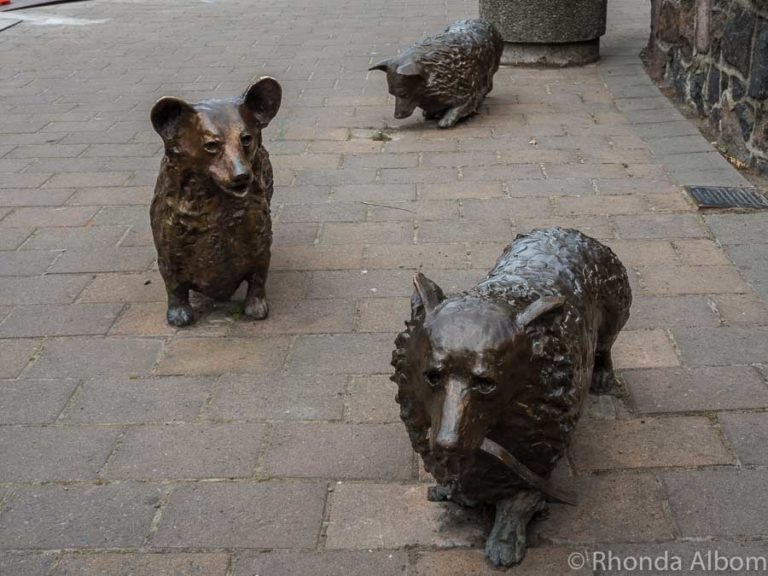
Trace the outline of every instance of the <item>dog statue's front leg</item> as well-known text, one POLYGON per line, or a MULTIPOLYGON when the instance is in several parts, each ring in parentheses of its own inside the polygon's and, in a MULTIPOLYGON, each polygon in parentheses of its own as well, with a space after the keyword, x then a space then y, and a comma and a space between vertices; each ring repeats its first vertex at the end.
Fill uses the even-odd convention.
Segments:
POLYGON ((246 316, 258 320, 264 319, 268 316, 269 310, 268 304, 266 300, 266 291, 265 287, 269 266, 270 257, 268 253, 266 259, 251 276, 248 280, 248 287, 245 304, 245 308, 244 312, 246 316))
POLYGON ((527 544, 527 526, 534 514, 543 510, 547 506, 540 492, 533 490, 522 490, 510 498, 499 501, 496 505, 496 512, 494 525, 486 543, 486 555, 493 565, 506 567, 520 563, 525 555, 527 544))
POLYGON ((189 302, 189 289, 177 286, 173 287, 167 286, 168 305, 167 310, 167 322, 171 325, 177 327, 183 327, 192 324, 194 320, 194 314, 191 306, 189 302))

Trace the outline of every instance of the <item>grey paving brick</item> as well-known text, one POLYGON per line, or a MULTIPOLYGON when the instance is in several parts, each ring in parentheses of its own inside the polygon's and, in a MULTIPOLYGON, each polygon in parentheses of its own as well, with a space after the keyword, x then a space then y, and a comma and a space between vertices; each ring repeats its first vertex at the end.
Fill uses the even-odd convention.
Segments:
POLYGON ((128 226, 90 226, 86 227, 66 228, 38 228, 24 244, 23 250, 46 250, 114 247, 122 237, 123 238, 128 230, 128 226))
POLYGON ((227 553, 220 552, 198 553, 130 553, 71 554, 63 556, 55 572, 55 576, 148 576, 181 575, 188 576, 226 576, 230 559, 227 553))
POLYGON ((19 481, 33 482, 71 480, 93 480, 115 445, 119 430, 109 429, 74 427, 1 427, 0 432, 0 456, 4 464, 0 474, 0 481, 6 482, 19 481))
POLYGON ((0 276, 34 276, 43 274, 60 254, 59 252, 50 251, 20 252, 5 252, 0 252, 0 276))
POLYGON ((706 297, 700 296, 671 296, 669 297, 634 297, 632 305, 630 319, 625 327, 627 329, 644 329, 662 326, 667 327, 718 326, 720 322, 706 297))
POLYGON ((208 375, 228 373, 273 373, 281 368, 289 346, 290 338, 286 336, 276 336, 253 336, 249 338, 190 338, 177 340, 170 344, 165 355, 158 365, 156 373, 162 375, 208 375))
POLYGON ((412 452, 406 431, 401 424, 316 424, 284 423, 275 426, 264 466, 264 473, 273 477, 366 479, 379 480, 405 480, 413 477, 412 452), (344 450, 339 450, 339 446, 344 446, 344 450))
POLYGON ((161 341, 135 339, 115 338, 65 337, 48 340, 38 358, 27 372, 27 376, 34 378, 77 377, 109 376, 107 375, 122 376, 126 375, 137 376, 148 374, 154 365, 163 345, 161 341))
POLYGON ((40 348, 40 343, 38 340, 20 339, 7 339, 5 340, 0 340, 0 378, 16 378, 33 358, 40 348))
POLYGON ((725 245, 738 244, 763 244, 768 242, 768 219, 764 213, 757 212, 752 214, 714 214, 705 217, 706 221, 719 241, 725 245))
POLYGON ((288 364, 288 369, 300 373, 327 373, 331 374, 358 373, 389 373, 389 358, 392 347, 392 338, 388 335, 372 334, 340 335, 303 335, 298 338, 292 350, 288 364))
POLYGON ((17 248, 29 237, 33 230, 32 228, 0 228, 0 250, 14 250, 17 248))
POLYGON ((8 216, 3 219, 2 227, 34 227, 55 226, 59 227, 74 226, 84 226, 98 212, 98 208, 90 206, 82 207, 25 207, 17 208, 8 216))
POLYGON ((74 304, 72 305, 57 305, 23 306, 15 308, 11 314, 0 325, 0 337, 68 336, 94 334, 106 334, 115 319, 122 309, 122 305, 118 304, 82 305, 74 304))
POLYGON ((326 494, 325 483, 295 482, 220 482, 216 483, 197 483, 179 487, 172 493, 156 534, 152 541, 153 546, 170 548, 191 547, 276 548, 314 548, 318 538, 326 494))
POLYGON ((755 470, 743 470, 729 468, 721 469, 680 472, 664 474, 662 479, 669 498, 671 509, 682 536, 686 537, 723 536, 731 539, 765 534, 768 530, 767 510, 768 502, 763 496, 768 486, 768 473, 765 469, 755 470))
POLYGON ((0 553, 0 574, 6 574, 10 576, 47 576, 57 560, 58 553, 54 552, 42 552, 40 553, 0 553))
POLYGON ((144 483, 122 483, 105 485, 47 485, 16 488, 11 497, 7 499, 0 522, 0 549, 113 548, 139 547, 148 533, 162 494, 161 486, 144 483))
POLYGON ((699 412, 768 406, 768 390, 757 372, 752 368, 744 366, 729 366, 727 367, 679 368, 644 370, 631 370, 622 372, 622 378, 628 385, 635 405, 640 413, 699 412))
POLYGON ((118 424, 191 421, 196 419, 209 395, 214 383, 212 379, 183 377, 147 378, 132 378, 121 375, 109 377, 98 377, 84 382, 74 402, 62 416, 62 421, 68 423, 83 423, 118 424))
POLYGON ((214 420, 228 421, 273 419, 280 420, 340 420, 343 410, 343 394, 347 377, 331 375, 287 375, 269 377, 254 375, 230 375, 221 377, 214 391, 205 416, 214 420))
POLYGON ((395 401, 397 386, 385 375, 374 375, 370 376, 353 376, 350 380, 348 397, 346 401, 348 419, 353 422, 400 422, 399 406, 395 401))
POLYGON ((146 271, 154 260, 156 256, 154 248, 146 247, 105 247, 103 248, 79 249, 69 249, 58 259, 50 269, 51 273, 118 272, 146 271))
POLYGON ((680 351, 684 364, 691 366, 724 366, 734 364, 740 364, 761 363, 768 355, 768 328, 762 327, 749 328, 739 327, 722 327, 717 329, 694 328, 682 328, 673 330, 673 334, 680 351))
POLYGON ((166 479, 226 478, 249 477, 253 475, 264 435, 264 426, 257 424, 172 424, 138 427, 128 430, 119 449, 102 473, 104 478, 145 480, 166 479))
POLYGON ((694 237, 703 237, 707 236, 706 228, 695 215, 683 214, 659 214, 661 215, 638 216, 618 216, 614 218, 616 226, 621 238, 630 239, 673 238, 694 237))
POLYGON ((52 380, 14 380, 0 381, 0 425, 23 424, 43 424, 53 422, 62 411, 79 381, 71 379, 54 379, 52 380))
MULTIPOLYGON (((483 550, 476 549, 429 551, 420 553, 416 562, 416 576, 494 576, 498 570, 489 565, 483 550)), ((592 570, 588 567, 581 569, 574 569, 569 566, 568 559, 573 550, 560 547, 529 547, 526 553, 524 561, 514 569, 528 576, 574 576, 592 574, 592 570)))
POLYGON ((235 576, 251 576, 255 574, 268 574, 272 576, 289 576, 301 574, 311 574, 315 576, 352 576, 360 574, 375 574, 379 576, 395 576, 407 574, 408 558, 404 551, 372 551, 331 551, 320 553, 305 552, 275 551, 264 553, 243 553, 237 557, 235 576))
POLYGON ((735 451, 741 463, 745 465, 766 465, 768 461, 768 413, 728 413, 719 415, 718 419, 724 430, 727 439, 735 451))

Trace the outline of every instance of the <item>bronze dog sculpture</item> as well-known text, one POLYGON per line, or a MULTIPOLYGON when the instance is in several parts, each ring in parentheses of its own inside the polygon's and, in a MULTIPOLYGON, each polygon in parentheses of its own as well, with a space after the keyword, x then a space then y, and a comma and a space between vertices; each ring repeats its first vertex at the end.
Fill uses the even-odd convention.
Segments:
POLYGON ((415 278, 411 320, 406 323, 406 330, 398 335, 392 361, 395 371, 392 379, 398 386, 397 401, 413 447, 438 483, 427 495, 433 501, 450 500, 462 505, 495 504, 495 523, 486 544, 486 555, 494 565, 507 566, 521 562, 526 550, 526 527, 530 519, 546 506, 546 500, 574 503, 572 497, 549 484, 549 476, 569 444, 588 390, 598 393, 608 392, 616 385, 611 358, 611 347, 630 314, 631 292, 625 268, 609 248, 575 230, 552 228, 517 237, 505 250, 488 276, 473 288, 448 299, 437 285, 419 273, 415 278))
POLYGON ((368 70, 380 70, 386 72, 390 95, 396 96, 395 118, 401 119, 409 117, 417 106, 421 108, 426 119, 439 119, 438 126, 442 128, 452 127, 460 120, 477 112, 485 97, 492 89, 494 75, 499 67, 504 43, 502 37, 491 23, 481 20, 464 20, 455 23, 439 35, 423 40, 397 57, 379 62, 368 70))
POLYGON ((262 144, 261 130, 268 125, 279 109, 282 93, 279 82, 266 76, 250 86, 240 98, 206 101, 191 105, 177 98, 164 97, 156 103, 150 113, 153 126, 163 139, 165 151, 150 210, 153 235, 158 255, 158 265, 165 284, 168 298, 167 321, 174 326, 184 326, 193 322, 194 316, 189 301, 189 291, 194 290, 216 300, 228 300, 244 280, 248 283, 244 314, 255 319, 263 319, 268 315, 265 287, 268 272, 272 237, 270 203, 273 192, 273 173, 268 153, 262 144))

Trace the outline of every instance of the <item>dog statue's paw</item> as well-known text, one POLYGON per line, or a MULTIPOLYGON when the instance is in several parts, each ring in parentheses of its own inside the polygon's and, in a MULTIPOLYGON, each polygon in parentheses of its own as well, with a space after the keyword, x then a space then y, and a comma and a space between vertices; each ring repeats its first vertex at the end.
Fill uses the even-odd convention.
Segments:
POLYGON ((194 314, 192 308, 188 305, 169 306, 167 313, 167 318, 168 324, 177 327, 183 327, 192 324, 194 320, 194 314))
POLYGON ((265 298, 257 298, 247 304, 244 311, 245 315, 256 320, 265 319, 269 314, 269 307, 265 298))

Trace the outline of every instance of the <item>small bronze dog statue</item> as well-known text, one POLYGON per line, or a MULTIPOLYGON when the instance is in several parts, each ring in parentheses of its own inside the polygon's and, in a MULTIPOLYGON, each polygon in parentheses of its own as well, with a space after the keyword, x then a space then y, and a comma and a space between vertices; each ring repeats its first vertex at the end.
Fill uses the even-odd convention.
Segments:
POLYGON ((492 89, 494 75, 499 67, 504 43, 502 37, 491 23, 481 20, 463 20, 455 23, 439 35, 423 40, 397 57, 379 62, 369 69, 386 71, 390 95, 396 96, 395 118, 401 119, 409 117, 417 107, 422 108, 425 119, 439 119, 438 126, 442 128, 452 127, 460 120, 477 112, 485 97, 492 89))
POLYGON ((526 527, 532 516, 544 508, 546 500, 574 503, 572 497, 550 485, 548 478, 569 444, 588 390, 603 393, 615 386, 610 348, 629 316, 631 292, 625 268, 609 248, 577 231, 554 227, 518 237, 504 252, 485 280, 466 292, 447 298, 438 286, 419 273, 415 278, 411 319, 396 340, 393 381, 398 385, 397 400, 413 446, 438 482, 427 495, 431 501, 451 500, 462 505, 495 504, 495 523, 486 544, 486 554, 494 565, 507 566, 521 562, 526 550, 526 527))
POLYGON ((150 210, 153 235, 158 255, 158 263, 168 296, 167 321, 173 326, 185 326, 193 322, 194 316, 189 301, 189 291, 194 290, 216 300, 228 300, 244 280, 248 283, 244 314, 258 320, 268 315, 265 287, 268 272, 272 237, 270 203, 273 192, 273 173, 268 153, 262 144, 261 130, 268 125, 279 109, 282 93, 279 82, 266 76, 250 86, 240 98, 206 101, 191 105, 177 98, 164 97, 156 103, 150 113, 153 126, 163 139, 165 151, 150 210))

